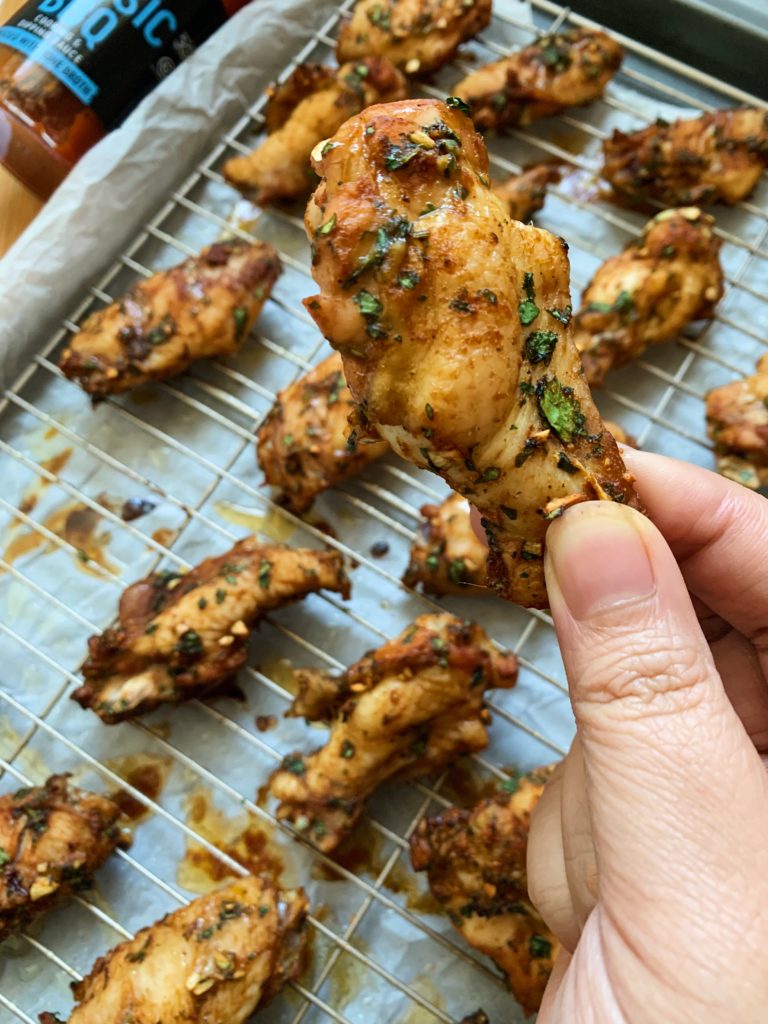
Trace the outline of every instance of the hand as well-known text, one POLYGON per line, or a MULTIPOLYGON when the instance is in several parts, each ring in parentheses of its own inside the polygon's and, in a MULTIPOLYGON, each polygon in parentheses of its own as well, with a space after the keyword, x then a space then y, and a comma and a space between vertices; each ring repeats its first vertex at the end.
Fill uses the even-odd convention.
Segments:
POLYGON ((539 1024, 764 1024, 768 1019, 768 779, 760 755, 768 751, 768 501, 707 471, 665 458, 626 450, 625 457, 650 518, 612 503, 577 505, 551 527, 547 537, 546 578, 553 616, 566 667, 578 738, 544 795, 534 818, 527 857, 531 898, 564 946, 540 1009, 539 1024))

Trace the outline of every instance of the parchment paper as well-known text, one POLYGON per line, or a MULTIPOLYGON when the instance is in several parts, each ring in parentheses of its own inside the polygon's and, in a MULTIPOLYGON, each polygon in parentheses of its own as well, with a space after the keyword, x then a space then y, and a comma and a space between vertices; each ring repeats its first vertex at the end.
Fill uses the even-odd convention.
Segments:
POLYGON ((142 102, 122 126, 89 152, 58 190, 34 222, 0 262, 0 385, 7 387, 59 323, 66 310, 155 211, 163 198, 188 174, 228 124, 232 124, 339 5, 331 0, 253 0, 142 102))

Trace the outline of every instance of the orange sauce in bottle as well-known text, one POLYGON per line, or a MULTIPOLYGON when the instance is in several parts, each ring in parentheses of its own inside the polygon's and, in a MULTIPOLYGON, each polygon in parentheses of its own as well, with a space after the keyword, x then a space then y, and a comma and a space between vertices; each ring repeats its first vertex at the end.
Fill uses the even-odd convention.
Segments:
POLYGON ((34 0, 25 4, 0 30, 0 161, 39 196, 48 197, 82 156, 127 116, 131 109, 206 38, 250 0, 34 0))

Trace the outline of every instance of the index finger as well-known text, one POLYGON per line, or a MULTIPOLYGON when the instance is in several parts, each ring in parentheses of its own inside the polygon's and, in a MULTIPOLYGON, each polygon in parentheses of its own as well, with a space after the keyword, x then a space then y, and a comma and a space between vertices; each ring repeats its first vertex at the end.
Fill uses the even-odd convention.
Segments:
POLYGON ((637 476, 639 494, 651 519, 661 532, 675 555, 689 590, 760 648, 762 644, 768 650, 768 576, 764 557, 768 549, 768 500, 742 486, 705 469, 663 456, 621 447, 626 466, 637 476))

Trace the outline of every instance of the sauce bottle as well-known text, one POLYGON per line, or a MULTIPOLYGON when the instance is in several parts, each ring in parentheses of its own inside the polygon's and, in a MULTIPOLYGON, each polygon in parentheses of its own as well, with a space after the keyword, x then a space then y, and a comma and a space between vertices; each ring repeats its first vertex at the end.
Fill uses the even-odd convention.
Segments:
POLYGON ((38 195, 47 198, 81 157, 111 129, 117 126, 149 91, 249 0, 33 0, 25 3, 0 30, 0 161, 38 195))

